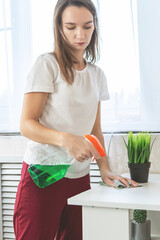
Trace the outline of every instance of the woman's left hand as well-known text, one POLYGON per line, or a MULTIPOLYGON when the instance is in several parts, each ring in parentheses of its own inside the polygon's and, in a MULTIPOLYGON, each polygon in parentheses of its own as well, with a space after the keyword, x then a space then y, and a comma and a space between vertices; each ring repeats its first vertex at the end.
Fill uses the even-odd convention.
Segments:
POLYGON ((129 179, 130 178, 123 177, 120 175, 118 175, 108 170, 106 171, 104 171, 106 172, 102 174, 102 179, 104 182, 112 187, 114 187, 114 181, 112 180, 118 180, 122 182, 126 187, 130 187, 128 183, 129 182, 131 183, 133 187, 137 187, 138 183, 133 180, 129 179))

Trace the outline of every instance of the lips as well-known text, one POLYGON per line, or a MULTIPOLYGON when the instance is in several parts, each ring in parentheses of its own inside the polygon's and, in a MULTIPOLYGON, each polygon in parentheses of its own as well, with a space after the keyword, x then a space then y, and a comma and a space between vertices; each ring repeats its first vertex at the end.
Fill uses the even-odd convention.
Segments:
POLYGON ((84 42, 78 42, 75 44, 80 45, 84 45, 86 43, 84 42))

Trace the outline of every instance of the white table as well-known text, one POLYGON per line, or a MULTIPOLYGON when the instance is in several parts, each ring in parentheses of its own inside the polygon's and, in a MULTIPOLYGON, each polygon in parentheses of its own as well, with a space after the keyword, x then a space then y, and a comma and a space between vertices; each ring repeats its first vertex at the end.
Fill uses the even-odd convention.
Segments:
POLYGON ((160 240, 160 174, 150 174, 148 183, 143 184, 143 187, 125 189, 117 189, 105 186, 99 185, 90 190, 77 195, 67 200, 70 205, 82 205, 83 223, 83 240, 109 240, 129 240, 130 222, 131 217, 131 213, 133 209, 144 209, 148 210, 148 217, 151 221, 151 225, 152 239, 160 240))

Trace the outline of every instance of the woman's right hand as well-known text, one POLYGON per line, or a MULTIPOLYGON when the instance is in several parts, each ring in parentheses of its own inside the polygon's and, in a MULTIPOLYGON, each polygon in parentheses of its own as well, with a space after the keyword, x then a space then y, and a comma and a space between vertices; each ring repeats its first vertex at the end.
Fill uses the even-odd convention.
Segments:
POLYGON ((86 137, 71 134, 69 133, 63 133, 63 147, 67 150, 69 154, 73 156, 77 161, 82 162, 89 159, 90 158, 94 156, 96 160, 97 159, 100 159, 101 157, 97 150, 96 149, 89 141, 84 138, 86 137))

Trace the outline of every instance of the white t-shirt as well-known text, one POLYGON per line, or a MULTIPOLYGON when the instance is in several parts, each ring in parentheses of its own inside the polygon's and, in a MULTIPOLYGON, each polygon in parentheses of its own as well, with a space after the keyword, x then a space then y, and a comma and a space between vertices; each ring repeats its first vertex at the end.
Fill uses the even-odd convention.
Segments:
MULTIPOLYGON (((98 102, 104 100, 109 99, 109 95, 108 91, 106 78, 103 72, 99 67, 89 63, 87 63, 85 68, 80 71, 75 70, 75 74, 74 83, 71 85, 66 82, 63 78, 57 61, 54 55, 47 53, 39 56, 32 68, 30 74, 29 72, 25 93, 34 92, 49 92, 48 97, 42 113, 38 121, 45 126, 59 131, 63 131, 82 136, 91 133, 96 117, 97 112, 98 102)), ((41 164, 42 160, 39 154, 44 148, 46 144, 42 144, 31 141, 28 146, 23 160, 28 164, 41 164), (36 158, 35 155, 34 146, 39 150, 36 158), (32 152, 34 152, 34 157, 32 157, 32 152)), ((82 163, 75 160, 73 164, 69 168, 65 176, 69 178, 78 178, 84 176, 89 173, 90 159, 82 163)))

